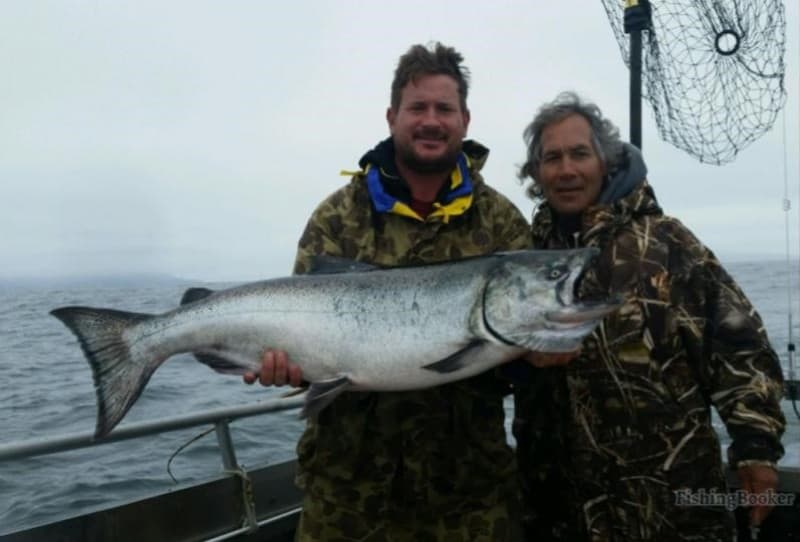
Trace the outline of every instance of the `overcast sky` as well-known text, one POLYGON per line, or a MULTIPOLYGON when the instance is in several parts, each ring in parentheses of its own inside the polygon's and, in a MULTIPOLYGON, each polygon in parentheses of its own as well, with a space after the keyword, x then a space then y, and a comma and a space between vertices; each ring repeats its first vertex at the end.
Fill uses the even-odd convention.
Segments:
MULTIPOLYGON (((628 136, 628 75, 600 0, 455 1, 409 0, 399 3, 343 1, 71 1, 8 0, 2 4, 0 39, 0 278, 131 272, 160 272, 200 280, 250 280, 289 273, 296 244, 307 218, 319 201, 348 180, 338 172, 355 168, 360 155, 389 133, 384 119, 396 60, 412 44, 439 40, 460 50, 473 74, 469 101, 472 117, 469 135, 492 149, 484 174, 488 182, 510 197, 528 217, 533 209, 516 180, 515 169, 525 156, 521 132, 541 103, 570 88, 595 101, 628 136)), ((784 151, 790 182, 792 254, 797 254, 798 130, 798 2, 787 2, 786 152, 782 114, 772 131, 745 149, 734 162, 722 167, 703 164, 659 139, 651 110, 645 103, 644 148, 650 180, 665 211, 681 219, 723 259, 784 257, 784 151)))

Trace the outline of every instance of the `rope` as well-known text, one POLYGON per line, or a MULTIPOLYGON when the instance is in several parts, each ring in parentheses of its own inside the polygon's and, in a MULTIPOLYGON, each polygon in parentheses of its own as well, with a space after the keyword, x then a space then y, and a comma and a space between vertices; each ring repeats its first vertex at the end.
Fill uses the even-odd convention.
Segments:
MULTIPOLYGON (((790 325, 789 346, 790 350, 789 355, 789 365, 787 389, 788 396, 792 404, 793 409, 798 419, 800 419, 800 411, 797 404, 798 389, 795 372, 795 351, 792 336, 791 311, 790 313, 789 327, 790 325)), ((787 134, 786 123, 786 115, 784 110, 784 131, 783 135, 784 141, 784 162, 785 190, 788 190, 787 134)), ((800 184, 800 158, 798 161, 798 181, 800 184)), ((800 62, 800 39, 798 42, 798 53, 797 58, 800 62)), ((788 289, 791 296, 791 279, 788 289)), ((798 128, 800 128, 800 116, 798 119, 798 128)), ((800 148, 800 139, 798 139, 798 145, 800 148)), ((800 21, 797 28, 800 30, 800 21)), ((787 240, 787 252, 788 250, 788 238, 787 240)), ((800 108, 797 113, 800 115, 800 108)))
POLYGON ((794 363, 794 355, 795 347, 793 339, 793 313, 792 290, 792 270, 790 250, 790 218, 791 202, 789 196, 789 190, 787 152, 787 142, 786 112, 785 108, 782 115, 783 123, 783 167, 784 187, 783 206, 785 222, 785 246, 787 270, 787 311, 788 325, 789 377, 793 379, 794 363))
POLYGON ((790 250, 790 233, 789 214, 791 207, 789 196, 788 165, 787 154, 787 133, 786 110, 782 112, 783 136, 783 165, 784 191, 783 206, 785 221, 785 242, 787 273, 787 314, 788 334, 787 357, 788 378, 786 383, 788 396, 792 403, 796 415, 800 418, 796 402, 797 396, 797 388, 794 371, 796 350, 793 338, 792 270, 790 250))
POLYGON ((250 533, 254 532, 258 530, 258 523, 255 510, 255 502, 252 482, 246 470, 240 466, 236 469, 224 471, 227 473, 236 475, 240 478, 242 491, 242 501, 244 512, 243 522, 242 524, 243 528, 247 528, 250 533))
POLYGON ((168 460, 167 465, 167 471, 170 477, 174 483, 178 483, 178 481, 173 475, 171 469, 171 464, 175 457, 182 451, 190 445, 215 430, 215 426, 212 426, 210 429, 206 430, 195 436, 183 444, 172 454, 168 460))
MULTIPOLYGON (((225 469, 224 473, 235 475, 240 479, 242 494, 242 502, 244 513, 242 520, 242 528, 246 529, 246 533, 252 533, 258 530, 258 523, 256 515, 255 501, 252 482, 246 470, 240 466, 234 469, 225 469)), ((179 447, 170 457, 167 464, 167 471, 173 482, 178 483, 178 481, 173 475, 171 469, 171 464, 174 458, 182 451, 193 443, 206 436, 215 430, 217 426, 213 426, 193 437, 179 447)))

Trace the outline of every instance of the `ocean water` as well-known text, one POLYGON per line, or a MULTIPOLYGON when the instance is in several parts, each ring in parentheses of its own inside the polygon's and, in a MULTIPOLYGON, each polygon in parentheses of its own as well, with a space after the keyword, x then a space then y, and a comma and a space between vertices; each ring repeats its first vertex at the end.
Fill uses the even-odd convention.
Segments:
MULTIPOLYGON (((47 312, 56 307, 72 304, 110 307, 138 312, 161 312, 174 307, 188 284, 154 283, 96 286, 17 285, 0 288, 0 444, 94 430, 96 407, 91 373, 71 333, 47 312)), ((198 427, 104 446, 0 463, 0 534, 124 502, 214 477, 222 471, 222 462, 213 432, 187 447, 173 459, 171 469, 178 482, 173 482, 167 471, 167 462, 176 450, 205 429, 198 427)), ((244 384, 239 377, 219 375, 185 355, 170 359, 157 372, 122 424, 192 413, 203 410, 251 403, 278 396, 283 391, 244 384)), ((726 265, 763 317, 771 340, 785 364, 787 360, 789 299, 791 294, 795 321, 799 320, 800 276, 795 268, 790 276, 784 262, 739 262, 726 265), (793 277, 790 291, 788 277, 793 277)), ((239 463, 248 468, 293 458, 295 444, 303 426, 295 410, 237 420, 230 426, 239 463)), ((789 425, 783 442, 788 452, 781 464, 800 466, 800 423, 787 400, 783 405, 789 425)), ((717 419, 716 425, 725 442, 725 428, 717 419)), ((795 324, 792 338, 797 342, 799 333, 795 324)))
MULTIPOLYGON (((70 332, 47 312, 62 305, 104 306, 139 312, 160 312, 174 308, 186 287, 181 285, 146 285, 133 287, 0 288, 0 444, 94 430, 96 407, 91 372, 70 332)), ((214 432, 187 447, 172 460, 171 469, 179 484, 174 484, 167 471, 167 461, 177 449, 207 428, 199 427, 91 448, 0 463, 0 534, 179 487, 212 477, 222 471, 222 461, 214 432)), ((185 354, 168 360, 153 376, 145 391, 120 425, 193 413, 199 411, 252 403, 280 395, 284 390, 245 385, 239 377, 219 375, 185 354)), ((298 419, 297 410, 241 419, 230 425, 239 463, 246 468, 290 459, 304 423, 298 419)))

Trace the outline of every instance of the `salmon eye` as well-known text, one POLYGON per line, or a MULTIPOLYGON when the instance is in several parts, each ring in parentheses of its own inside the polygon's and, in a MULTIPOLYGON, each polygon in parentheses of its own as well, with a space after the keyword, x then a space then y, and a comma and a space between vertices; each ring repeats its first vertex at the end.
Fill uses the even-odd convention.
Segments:
POLYGON ((558 279, 560 277, 564 274, 564 269, 560 267, 552 267, 549 273, 549 278, 552 280, 558 279))

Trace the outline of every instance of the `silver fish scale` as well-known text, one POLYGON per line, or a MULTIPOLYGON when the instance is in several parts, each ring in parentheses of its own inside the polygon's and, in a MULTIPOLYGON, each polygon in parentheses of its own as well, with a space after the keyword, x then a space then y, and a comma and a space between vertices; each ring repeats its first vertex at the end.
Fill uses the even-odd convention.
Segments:
POLYGON ((468 270, 450 266, 432 266, 416 269, 356 273, 306 276, 278 279, 221 292, 201 302, 171 312, 141 325, 142 343, 159 345, 152 350, 162 357, 169 353, 209 351, 242 366, 243 370, 257 370, 263 350, 269 348, 285 350, 293 361, 300 362, 305 379, 322 380, 345 374, 357 385, 375 389, 412 388, 430 384, 431 373, 420 367, 445 358, 479 338, 469 321, 480 318, 480 300, 486 275, 474 267, 468 270))

